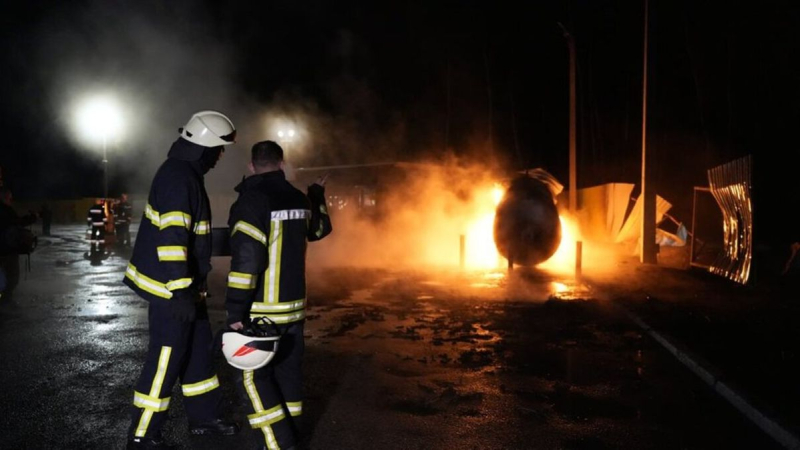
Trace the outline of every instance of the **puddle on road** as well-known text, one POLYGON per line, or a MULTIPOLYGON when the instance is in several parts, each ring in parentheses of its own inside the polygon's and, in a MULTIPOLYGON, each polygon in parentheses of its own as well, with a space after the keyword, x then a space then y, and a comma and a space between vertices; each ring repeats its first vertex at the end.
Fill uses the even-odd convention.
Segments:
POLYGON ((490 271, 476 274, 480 281, 477 281, 470 284, 471 287, 478 288, 484 288, 489 289, 494 288, 498 288, 502 287, 506 285, 507 277, 507 273, 505 272, 490 271))
POLYGON ((552 291, 551 298, 561 300, 583 300, 591 298, 592 293, 588 286, 574 280, 563 280, 561 281, 551 281, 550 286, 552 291))
POLYGON ((373 290, 371 289, 360 289, 352 292, 349 299, 350 302, 359 303, 365 302, 371 298, 373 290))

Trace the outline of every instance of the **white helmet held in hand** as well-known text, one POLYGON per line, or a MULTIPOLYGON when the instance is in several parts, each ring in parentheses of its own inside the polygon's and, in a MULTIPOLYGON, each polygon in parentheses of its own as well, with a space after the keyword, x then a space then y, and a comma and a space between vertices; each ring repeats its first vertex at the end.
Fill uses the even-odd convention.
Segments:
POLYGON ((265 366, 271 361, 277 352, 280 336, 274 324, 264 317, 256 319, 241 330, 230 330, 223 333, 222 338, 222 351, 229 364, 236 368, 244 370, 255 370, 265 366))
POLYGON ((216 111, 207 110, 196 113, 192 116, 184 127, 179 129, 181 137, 193 143, 206 147, 215 147, 233 144, 235 142, 236 132, 234 125, 228 117, 221 113, 216 111))

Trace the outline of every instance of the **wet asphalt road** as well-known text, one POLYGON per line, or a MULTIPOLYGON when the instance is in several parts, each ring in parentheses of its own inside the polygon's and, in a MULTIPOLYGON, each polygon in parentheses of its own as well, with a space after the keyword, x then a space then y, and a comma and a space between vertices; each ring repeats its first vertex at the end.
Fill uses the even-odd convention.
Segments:
MULTIPOLYGON (((607 302, 589 290, 543 272, 518 270, 508 278, 505 273, 338 268, 312 268, 309 285, 304 421, 307 434, 302 448, 319 449, 775 449, 777 444, 718 397, 607 302), (555 294, 554 281, 568 285, 564 292, 555 294)), ((126 258, 116 254, 94 267, 82 256, 88 247, 80 226, 56 226, 32 256, 32 270, 17 290, 17 306, 3 305, 0 310, 0 384, 0 449, 123 449, 133 385, 138 376, 147 342, 146 303, 121 284, 126 258)), ((249 429, 230 439, 189 437, 177 385, 165 435, 185 447, 198 449, 251 448, 253 435, 249 429)), ((234 385, 237 372, 218 357, 219 374, 225 394, 225 413, 244 423, 244 409, 234 385)), ((228 259, 214 258, 209 305, 213 325, 223 326, 223 285, 228 259)))

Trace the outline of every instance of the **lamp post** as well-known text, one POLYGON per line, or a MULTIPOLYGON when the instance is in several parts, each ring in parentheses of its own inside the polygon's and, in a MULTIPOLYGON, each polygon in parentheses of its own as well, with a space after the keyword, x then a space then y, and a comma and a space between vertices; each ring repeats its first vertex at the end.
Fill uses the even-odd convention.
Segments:
POLYGON ((108 198, 108 164, 107 147, 109 138, 118 137, 122 129, 122 119, 119 108, 114 98, 107 95, 97 95, 85 99, 77 109, 77 125, 81 133, 89 140, 102 142, 103 162, 103 198, 108 198))
POLYGON ((290 128, 286 130, 279 130, 278 133, 279 140, 284 147, 287 152, 288 152, 290 145, 294 138, 295 134, 295 130, 290 128))
POLYGON ((108 198, 108 170, 107 147, 107 137, 105 133, 103 135, 103 161, 104 181, 104 185, 103 198, 106 199, 108 198))

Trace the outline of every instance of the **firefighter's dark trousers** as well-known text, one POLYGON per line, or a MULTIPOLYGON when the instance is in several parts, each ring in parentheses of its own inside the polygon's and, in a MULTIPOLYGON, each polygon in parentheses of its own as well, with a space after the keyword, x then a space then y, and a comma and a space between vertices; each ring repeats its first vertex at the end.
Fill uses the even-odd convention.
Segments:
POLYGON ((304 323, 300 322, 283 326, 285 332, 279 342, 277 354, 267 366, 254 371, 243 371, 241 385, 248 404, 248 419, 252 428, 259 431, 257 439, 269 449, 286 449, 298 443, 300 429, 299 421, 302 410, 302 363, 304 351, 304 342, 303 337, 304 323))
POLYGON ((149 344, 147 357, 139 379, 135 387, 130 435, 137 437, 156 437, 167 419, 170 400, 175 382, 179 380, 182 386, 183 403, 190 423, 204 423, 218 418, 221 398, 218 379, 213 369, 211 350, 212 334, 205 302, 197 302, 196 320, 192 322, 182 322, 172 317, 169 308, 168 300, 151 300, 149 307, 149 344))
POLYGON ((90 244, 91 242, 91 254, 103 253, 105 248, 105 226, 95 226, 93 225, 91 229, 90 244))
POLYGON ((131 224, 125 223, 119 223, 115 224, 115 228, 117 239, 117 245, 124 247, 128 247, 131 245, 130 238, 130 233, 129 229, 131 224))
POLYGON ((19 282, 20 277, 19 256, 20 255, 15 254, 11 255, 4 255, 0 256, 0 267, 3 271, 5 276, 5 286, 0 292, 3 298, 7 300, 12 298, 13 293, 19 282))

